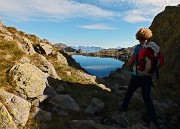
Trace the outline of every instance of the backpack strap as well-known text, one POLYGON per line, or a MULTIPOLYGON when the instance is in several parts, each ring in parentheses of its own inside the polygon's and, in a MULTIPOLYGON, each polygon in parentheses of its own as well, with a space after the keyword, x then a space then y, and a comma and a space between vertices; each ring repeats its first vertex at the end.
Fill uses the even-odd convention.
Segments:
MULTIPOLYGON (((136 64, 136 74, 138 77, 138 70, 139 62, 138 60, 139 56, 138 58, 139 54, 138 55, 137 53, 136 64)), ((139 46, 142 48, 142 45, 140 44, 136 45, 139 46)), ((139 53, 139 51, 137 52, 139 53)), ((139 50, 140 50, 140 49, 139 48, 139 50)))

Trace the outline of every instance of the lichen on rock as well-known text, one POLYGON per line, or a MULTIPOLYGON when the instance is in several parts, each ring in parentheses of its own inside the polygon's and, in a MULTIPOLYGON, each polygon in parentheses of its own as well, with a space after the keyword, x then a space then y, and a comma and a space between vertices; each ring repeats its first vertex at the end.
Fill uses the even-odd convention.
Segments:
MULTIPOLYGON (((13 120, 17 126, 19 125, 24 126, 26 123, 28 119, 31 106, 31 102, 30 104, 28 101, 21 98, 13 94, 9 93, 4 90, 1 90, 0 88, 0 99, 5 107, 6 107, 9 113, 12 116, 13 120)), ((10 117, 11 116, 5 115, 9 117, 10 120, 10 117)))
POLYGON ((48 74, 43 73, 42 71, 35 66, 29 63, 17 63, 11 68, 10 72, 11 76, 12 74, 13 80, 16 84, 16 86, 15 88, 18 92, 20 96, 24 98, 28 97, 29 98, 33 98, 37 97, 41 95, 43 95, 44 89, 45 89, 48 82, 47 80, 48 74))

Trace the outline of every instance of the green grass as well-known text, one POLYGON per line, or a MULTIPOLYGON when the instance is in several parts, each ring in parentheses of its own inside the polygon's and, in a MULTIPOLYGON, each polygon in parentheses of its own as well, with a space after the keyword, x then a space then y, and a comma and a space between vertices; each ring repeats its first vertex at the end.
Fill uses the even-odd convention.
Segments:
POLYGON ((9 90, 8 87, 10 84, 10 80, 11 80, 9 76, 7 74, 8 70, 14 65, 16 61, 20 59, 24 54, 20 49, 19 51, 17 44, 14 42, 12 42, 0 40, 0 72, 1 70, 0 75, 0 87, 8 88, 6 89, 9 90))

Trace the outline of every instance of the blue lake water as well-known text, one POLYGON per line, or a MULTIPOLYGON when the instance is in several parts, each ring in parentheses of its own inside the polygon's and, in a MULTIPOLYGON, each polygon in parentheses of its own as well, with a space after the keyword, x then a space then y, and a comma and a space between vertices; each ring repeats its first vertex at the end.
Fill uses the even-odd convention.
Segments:
POLYGON ((124 62, 121 61, 116 59, 110 58, 93 57, 89 56, 77 55, 72 55, 72 58, 76 60, 76 62, 78 62, 81 66, 83 68, 91 74, 92 74, 99 77, 103 77, 108 76, 110 72, 116 70, 117 68, 121 68, 124 63, 124 62))

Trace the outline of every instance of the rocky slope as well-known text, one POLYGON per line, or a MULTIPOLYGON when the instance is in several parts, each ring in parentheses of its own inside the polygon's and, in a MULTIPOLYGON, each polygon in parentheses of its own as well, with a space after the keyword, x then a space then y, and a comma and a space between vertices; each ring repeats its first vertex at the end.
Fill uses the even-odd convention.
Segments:
MULTIPOLYGON (((61 51, 54 46, 49 41, 40 39, 34 35, 27 34, 12 27, 7 27, 0 22, 0 107, 0 128, 10 129, 34 129, 38 128, 47 129, 148 129, 146 123, 142 121, 142 117, 146 112, 145 106, 144 106, 140 91, 137 91, 134 95, 130 104, 127 112, 118 112, 117 109, 123 98, 130 74, 127 70, 120 69, 112 73, 109 78, 104 79, 100 79, 94 76, 88 74, 67 54, 61 51), (108 117, 113 119, 114 120, 108 119, 108 117)), ((179 50, 179 24, 179 8, 175 7, 167 7, 165 11, 158 15, 154 20, 151 27, 154 33, 154 40, 160 44, 166 60, 171 61, 172 59, 172 64, 167 64, 161 71, 161 80, 152 94, 157 114, 159 116, 158 121, 159 127, 162 129, 175 129, 179 128, 179 115, 177 102, 178 88, 178 77, 174 77, 175 73, 179 70, 178 64, 179 60, 178 50, 179 50), (176 53, 173 58, 168 56, 173 54, 171 50, 172 44, 177 44, 173 49, 176 53), (172 35, 171 39, 164 40, 167 36, 161 36, 165 34, 172 35), (173 21, 173 26, 171 26, 169 19, 176 19, 176 24, 173 21), (161 96, 169 90, 169 98, 166 93, 167 98, 161 96), (165 90, 157 96, 157 89, 165 90), (169 28, 169 31, 161 30, 163 25, 164 28, 169 28), (168 15, 172 16, 173 18, 169 18, 168 15), (162 20, 163 24, 158 22, 162 20), (173 27, 177 24, 176 28, 173 27)))
MULTIPOLYGON (((87 74, 71 57, 64 53, 59 51, 59 49, 52 45, 49 41, 40 39, 37 36, 25 33, 16 29, 15 27, 7 27, 0 22, 0 67, 1 72, 0 75, 0 128, 10 129, 9 128, 15 129, 18 128, 39 128, 43 126, 42 128, 49 128, 56 125, 55 120, 57 123, 57 119, 52 118, 57 114, 64 116, 69 116, 67 111, 73 112, 80 112, 80 108, 76 101, 82 99, 80 95, 76 100, 70 96, 68 92, 72 93, 77 94, 72 87, 77 87, 86 86, 86 89, 92 87, 92 95, 94 90, 98 90, 93 94, 95 94, 102 90, 103 95, 103 90, 108 91, 111 90, 104 85, 96 82, 100 81, 97 77, 87 74), (52 124, 46 124, 44 123, 48 122, 52 124)), ((87 109, 87 112, 94 113, 97 109, 101 111, 104 106, 100 108, 94 109, 94 111, 90 108, 87 109)), ((86 96, 90 98, 87 100, 85 99, 88 103, 92 97, 86 96)), ((65 121, 64 123, 59 123, 63 128, 65 121)), ((83 91, 83 87, 79 89, 83 91)), ((96 98, 94 98, 96 104, 96 98)))

